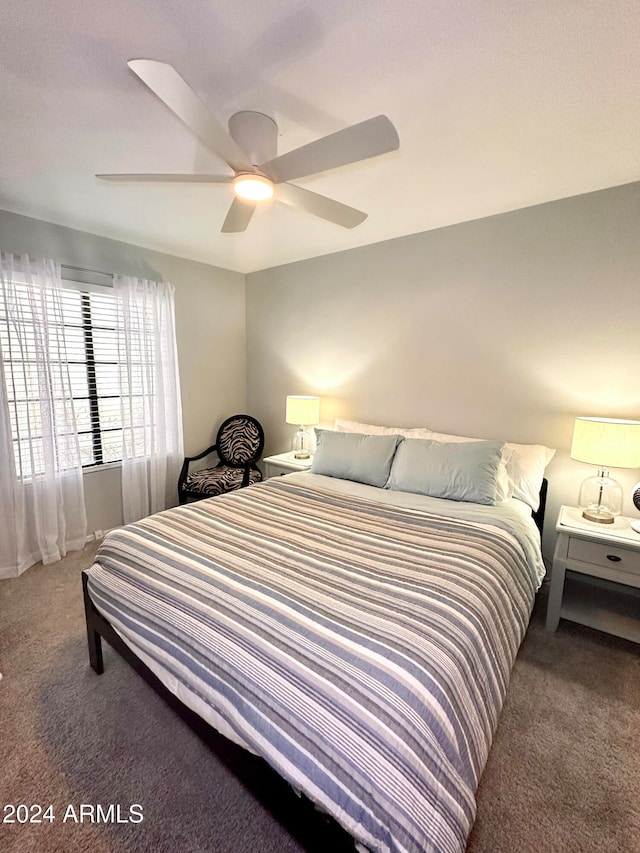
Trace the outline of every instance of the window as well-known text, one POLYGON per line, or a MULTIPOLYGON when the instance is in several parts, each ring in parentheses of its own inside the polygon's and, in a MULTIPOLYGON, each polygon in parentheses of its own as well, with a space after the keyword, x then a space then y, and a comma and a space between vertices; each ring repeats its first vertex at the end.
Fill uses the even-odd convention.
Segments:
MULTIPOLYGON (((43 470, 43 425, 56 420, 47 418, 39 383, 46 380, 52 390, 53 407, 69 405, 62 394, 63 383, 60 377, 68 370, 83 468, 121 460, 123 437, 119 372, 121 368, 117 329, 117 301, 111 288, 81 285, 69 281, 62 292, 61 304, 47 303, 48 342, 51 358, 51 374, 44 379, 36 370, 36 354, 43 341, 29 327, 30 308, 24 287, 23 293, 17 283, 23 332, 20 337, 11 333, 11 321, 0 295, 0 339, 2 343, 11 428, 18 476, 27 478, 43 470), (66 351, 66 360, 60 355, 66 351)), ((56 441, 59 469, 64 468, 64 442, 56 441)), ((135 407, 136 399, 130 396, 125 404, 135 407)))

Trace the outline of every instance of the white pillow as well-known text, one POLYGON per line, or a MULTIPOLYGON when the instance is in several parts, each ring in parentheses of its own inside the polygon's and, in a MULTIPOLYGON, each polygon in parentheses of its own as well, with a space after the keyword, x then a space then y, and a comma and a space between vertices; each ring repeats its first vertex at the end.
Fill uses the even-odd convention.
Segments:
MULTIPOLYGON (((542 484, 545 469, 555 454, 556 450, 540 445, 526 445, 511 443, 506 443, 504 451, 510 451, 510 456, 506 461, 506 469, 509 480, 509 496, 527 503, 534 512, 539 508, 539 495, 542 484)), ((432 432, 429 437, 435 440, 443 442, 460 442, 477 441, 481 439, 432 432)))
POLYGON ((426 439, 431 438, 431 434, 429 430, 425 428, 402 428, 378 426, 359 422, 341 419, 335 419, 335 429, 340 432, 353 432, 371 435, 382 435, 397 434, 407 438, 415 438, 426 439))
POLYGON ((513 453, 510 461, 507 466, 507 470, 513 483, 513 497, 523 501, 529 505, 534 512, 538 510, 540 501, 540 491, 544 477, 545 470, 555 454, 556 450, 542 445, 524 445, 507 443, 506 447, 513 447, 513 453))

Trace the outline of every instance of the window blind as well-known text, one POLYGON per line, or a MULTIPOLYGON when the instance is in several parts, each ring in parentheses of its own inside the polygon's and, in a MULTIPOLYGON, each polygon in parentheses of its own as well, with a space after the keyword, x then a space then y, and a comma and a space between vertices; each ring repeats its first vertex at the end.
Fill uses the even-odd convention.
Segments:
MULTIPOLYGON (((47 295, 44 309, 46 334, 41 334, 42 324, 33 322, 42 307, 30 305, 26 286, 15 282, 16 299, 10 312, 0 292, 0 332, 12 435, 18 476, 28 478, 43 470, 43 433, 49 423, 56 421, 45 408, 41 386, 44 381, 52 388, 53 407, 70 405, 63 393, 65 371, 69 377, 82 464, 86 467, 118 461, 122 458, 123 438, 122 410, 126 406, 128 427, 125 438, 130 453, 147 443, 145 431, 137 425, 145 422, 144 415, 151 403, 153 392, 143 395, 142 375, 151 367, 151 360, 136 341, 126 341, 118 318, 118 304, 114 291, 108 287, 67 282, 58 297, 47 295), (48 347, 51 360, 51 373, 45 377, 37 369, 37 351, 42 346, 48 347), (131 370, 125 377, 125 347, 129 348, 131 370), (126 396, 121 396, 120 387, 127 388, 126 396)), ((62 455, 57 461, 58 470, 64 469, 65 461, 62 455)))

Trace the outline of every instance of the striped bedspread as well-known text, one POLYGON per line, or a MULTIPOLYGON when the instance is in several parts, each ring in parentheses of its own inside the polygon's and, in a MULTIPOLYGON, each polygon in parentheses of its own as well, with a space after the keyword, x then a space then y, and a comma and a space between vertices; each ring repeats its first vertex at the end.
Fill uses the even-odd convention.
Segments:
POLYGON ((380 503, 278 478, 234 493, 160 513, 111 533, 104 541, 90 571, 89 590, 93 602, 128 643, 198 706, 226 723, 224 733, 266 759, 285 778, 338 820, 358 841, 372 851, 411 853, 463 851, 475 814, 475 794, 507 687, 510 671, 528 622, 538 581, 517 538, 497 527, 380 503))

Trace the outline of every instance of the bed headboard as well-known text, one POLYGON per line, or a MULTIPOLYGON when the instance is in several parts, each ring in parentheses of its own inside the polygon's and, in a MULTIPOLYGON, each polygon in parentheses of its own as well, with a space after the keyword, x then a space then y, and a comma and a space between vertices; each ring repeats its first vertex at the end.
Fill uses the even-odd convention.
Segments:
POLYGON ((545 512, 548 484, 548 480, 544 477, 540 491, 540 499, 538 511, 532 512, 532 516, 542 536, 545 512))

